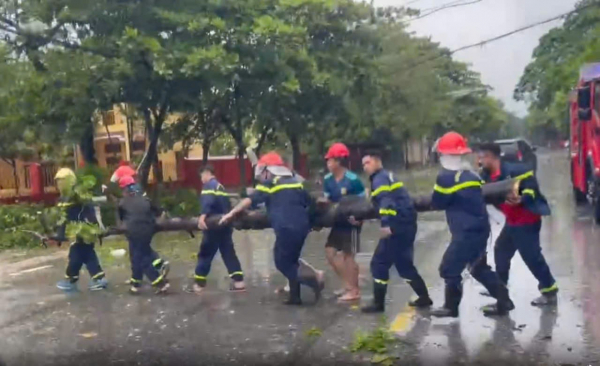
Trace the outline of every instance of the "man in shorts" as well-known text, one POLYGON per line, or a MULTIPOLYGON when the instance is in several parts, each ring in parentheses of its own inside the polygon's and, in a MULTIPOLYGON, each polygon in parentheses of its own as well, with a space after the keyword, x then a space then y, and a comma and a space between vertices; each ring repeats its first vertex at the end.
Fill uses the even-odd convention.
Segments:
MULTIPOLYGON (((340 301, 352 301, 360 299, 360 292, 358 280, 359 274, 359 267, 355 260, 355 255, 359 248, 361 223, 351 218, 348 222, 336 223, 331 230, 326 245, 326 256, 331 266, 344 283, 344 288, 336 292, 340 301)), ((336 143, 331 146, 326 155, 327 167, 330 173, 326 175, 323 182, 325 198, 332 202, 339 202, 343 197, 348 195, 365 196, 365 189, 358 176, 347 169, 347 163, 349 156, 349 149, 343 143, 336 143)))

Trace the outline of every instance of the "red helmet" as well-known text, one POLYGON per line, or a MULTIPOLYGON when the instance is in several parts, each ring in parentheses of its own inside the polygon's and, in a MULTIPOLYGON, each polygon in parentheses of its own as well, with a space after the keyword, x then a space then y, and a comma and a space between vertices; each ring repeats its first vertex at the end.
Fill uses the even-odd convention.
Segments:
POLYGON ((280 155, 273 151, 262 155, 257 164, 257 165, 266 166, 283 166, 285 165, 283 160, 280 155))
POLYGON ((350 156, 350 152, 346 145, 342 143, 334 143, 329 149, 326 155, 325 154, 325 159, 346 158, 350 156))
POLYGON ((121 188, 125 188, 131 185, 136 183, 134 178, 131 176, 125 176, 119 179, 119 187, 121 188))
POLYGON ((462 155, 471 153, 472 151, 467 145, 466 139, 461 135, 457 133, 452 131, 447 133, 441 137, 438 141, 437 146, 437 152, 441 154, 448 155, 462 155))

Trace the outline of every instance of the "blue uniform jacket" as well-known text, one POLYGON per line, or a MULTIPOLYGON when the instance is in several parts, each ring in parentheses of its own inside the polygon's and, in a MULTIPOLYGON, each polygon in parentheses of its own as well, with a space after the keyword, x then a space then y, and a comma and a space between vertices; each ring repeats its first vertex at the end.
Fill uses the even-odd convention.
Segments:
POLYGON ((253 203, 258 204, 264 202, 266 206, 271 225, 275 231, 283 229, 307 231, 310 230, 309 212, 310 206, 310 196, 301 183, 294 177, 277 177, 271 181, 256 185, 256 190, 249 197, 253 203))
POLYGON ((479 234, 490 231, 490 226, 486 206, 482 193, 482 182, 480 177, 475 173, 471 171, 459 171, 443 169, 439 172, 432 197, 432 206, 438 209, 445 210, 448 224, 453 238, 462 237, 470 233, 479 234))
MULTIPOLYGON (((327 174, 324 179, 324 195, 332 202, 338 203, 343 197, 351 195, 365 197, 365 189, 359 177, 354 173, 348 170, 347 169, 344 176, 340 181, 336 181, 335 177, 331 174, 327 174)), ((350 229, 355 227, 348 222, 342 222, 334 224, 338 228, 345 228, 350 229)))
MULTIPOLYGON (((520 163, 513 163, 501 162, 500 175, 497 179, 497 181, 515 178, 520 180, 519 193, 522 198, 522 203, 525 208, 534 213, 543 216, 547 216, 551 214, 551 209, 546 199, 540 190, 539 185, 535 176, 534 171, 530 169, 527 165, 520 163)), ((492 180, 489 172, 482 172, 482 179, 486 182, 491 182, 492 180)))
MULTIPOLYGON (((67 241, 66 234, 66 227, 69 222, 86 222, 94 224, 98 224, 97 223, 94 207, 88 204, 74 203, 70 202, 65 199, 61 198, 56 205, 64 210, 66 217, 66 221, 57 228, 57 236, 50 238, 59 241, 67 241)), ((82 243, 83 241, 78 237, 75 242, 82 243)))
POLYGON ((388 227, 400 224, 415 224, 417 217, 416 211, 408 193, 404 187, 403 183, 396 180, 392 174, 382 169, 370 176, 371 186, 371 199, 380 216, 382 227, 388 227))
POLYGON ((201 213, 203 215, 227 214, 231 209, 231 204, 229 196, 225 191, 223 186, 218 182, 215 177, 204 185, 200 197, 201 213))

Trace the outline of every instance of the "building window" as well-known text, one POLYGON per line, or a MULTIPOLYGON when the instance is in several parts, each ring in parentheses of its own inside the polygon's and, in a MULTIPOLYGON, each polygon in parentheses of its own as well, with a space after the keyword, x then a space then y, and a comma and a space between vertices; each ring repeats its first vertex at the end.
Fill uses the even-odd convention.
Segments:
POLYGON ((139 151, 145 151, 146 143, 146 142, 147 141, 143 140, 132 141, 131 147, 132 151, 136 152, 139 151))
POLYGON ((25 165, 23 169, 24 169, 24 185, 26 189, 30 189, 31 187, 30 168, 30 166, 29 165, 25 165))
POLYGON ((57 171, 57 166, 53 163, 45 163, 41 165, 41 168, 42 176, 44 187, 51 187, 55 185, 55 180, 54 178, 57 171))
POLYGON ((102 113, 103 119, 103 124, 108 126, 116 124, 116 120, 114 111, 112 109, 111 111, 105 112, 102 113))
POLYGON ((105 153, 115 153, 120 154, 121 152, 121 144, 119 143, 109 143, 105 145, 105 153))

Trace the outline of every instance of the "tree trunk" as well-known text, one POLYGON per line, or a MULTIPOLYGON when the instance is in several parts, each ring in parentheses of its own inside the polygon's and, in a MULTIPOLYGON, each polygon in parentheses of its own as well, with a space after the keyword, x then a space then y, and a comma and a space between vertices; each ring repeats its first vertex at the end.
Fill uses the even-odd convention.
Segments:
POLYGON ((204 140, 202 143, 203 162, 203 164, 205 167, 208 163, 209 152, 211 143, 210 141, 204 140))
POLYGON ((245 152, 245 149, 243 141, 239 140, 241 141, 236 141, 236 143, 238 147, 238 159, 240 175, 240 187, 244 187, 247 183, 246 178, 246 169, 244 156, 245 152))
POLYGON ((91 120, 88 126, 86 126, 80 139, 80 148, 84 162, 88 164, 94 164, 94 165, 98 164, 95 154, 94 139, 94 125, 91 120))
POLYGON ((293 164, 293 168, 296 172, 300 170, 300 161, 301 155, 300 146, 300 142, 297 135, 293 135, 291 136, 290 137, 290 145, 291 143, 293 158, 292 156, 293 164))
MULTIPOLYGON (((146 126, 149 133, 149 143, 144 156, 139 166, 138 175, 140 179, 140 183, 145 189, 147 186, 151 166, 158 163, 158 143, 164 121, 164 117, 163 112, 159 114, 158 118, 154 120, 154 125, 152 122, 152 118, 150 111, 146 110, 144 114, 146 122, 146 126)), ((158 176, 160 172, 156 172, 155 168, 155 173, 157 180, 161 179, 158 176)))

